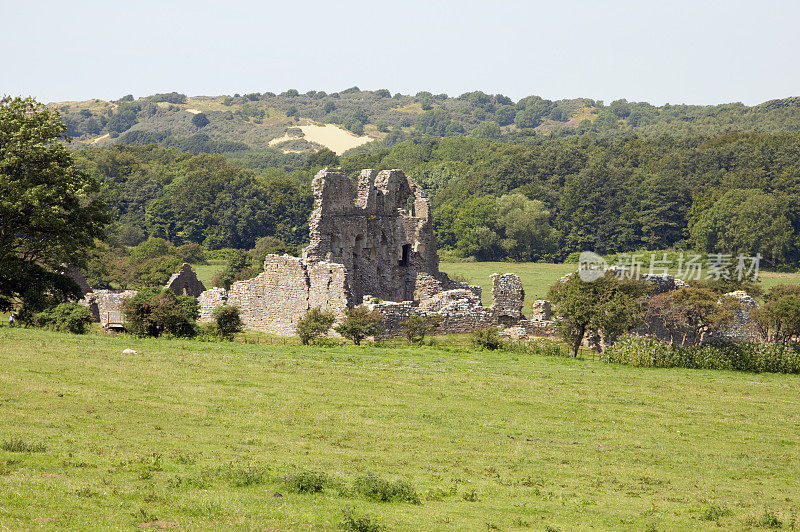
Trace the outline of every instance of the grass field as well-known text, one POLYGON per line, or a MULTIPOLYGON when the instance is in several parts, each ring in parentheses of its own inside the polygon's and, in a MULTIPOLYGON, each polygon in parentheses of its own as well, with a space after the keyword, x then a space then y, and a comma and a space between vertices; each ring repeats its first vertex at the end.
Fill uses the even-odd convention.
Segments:
POLYGON ((674 369, 643 369, 597 362, 468 350, 464 347, 312 347, 143 339, 95 334, 81 336, 3 327, 0 331, 0 529, 27 529, 36 527, 111 528, 136 527, 322 529, 338 527, 348 510, 390 529, 674 530, 704 528, 743 529, 795 525, 800 501, 800 376, 674 369), (419 493, 420 503, 372 501, 352 488, 355 478, 368 474, 409 483, 419 493), (329 478, 321 493, 297 493, 288 481, 301 471, 323 471, 329 478))

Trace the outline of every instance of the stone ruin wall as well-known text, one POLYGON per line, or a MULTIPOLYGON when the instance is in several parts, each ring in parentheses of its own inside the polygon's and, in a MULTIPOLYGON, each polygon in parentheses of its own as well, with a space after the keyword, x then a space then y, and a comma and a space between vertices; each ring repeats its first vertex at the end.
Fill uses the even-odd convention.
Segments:
POLYGON ((184 295, 194 297, 199 297, 206 289, 202 282, 197 278, 196 274, 191 265, 187 263, 183 263, 180 269, 171 276, 164 288, 170 289, 177 295, 184 295))
POLYGON ((524 298, 524 290, 518 276, 514 274, 498 274, 496 273, 491 275, 492 281, 492 294, 493 306, 496 310, 498 318, 502 323, 513 324, 524 318, 522 313, 522 309, 524 298))
MULTIPOLYGON (((139 291, 134 290, 125 290, 121 292, 116 292, 106 289, 92 290, 79 270, 71 269, 66 273, 80 285, 83 292, 83 298, 78 302, 89 308, 91 314, 94 321, 99 323, 105 328, 124 324, 124 315, 122 311, 122 304, 125 299, 135 296, 139 291)), ((174 273, 163 288, 172 290, 176 295, 186 295, 198 298, 207 292, 203 284, 198 279, 191 265, 184 263, 178 271, 174 273)), ((201 317, 203 307, 201 301, 201 317)), ((209 311, 209 316, 213 306, 209 311)))
POLYGON ((118 293, 111 290, 103 289, 99 289, 87 293, 79 303, 89 308, 91 314, 94 322, 99 322, 103 327, 107 327, 111 324, 122 324, 124 321, 124 316, 122 312, 122 304, 125 299, 136 295, 137 291, 133 290, 126 290, 118 293))
POLYGON ((198 298, 201 307, 200 321, 210 321, 213 309, 222 304, 237 306, 245 327, 280 335, 295 335, 295 325, 307 310, 314 307, 333 310, 340 317, 347 306, 346 273, 342 265, 328 262, 309 263, 299 258, 288 256, 267 255, 263 272, 254 278, 233 283, 230 289, 214 288, 205 292, 198 298))
POLYGON ((325 169, 316 175, 312 183, 315 205, 309 221, 310 243, 303 253, 303 258, 310 263, 324 261, 342 264, 347 272, 348 303, 352 305, 360 303, 366 294, 388 301, 414 301, 418 288, 429 293, 449 288, 449 278, 438 270, 438 253, 431 220, 429 202, 422 189, 400 170, 373 171, 363 170, 356 185, 341 169, 325 169))

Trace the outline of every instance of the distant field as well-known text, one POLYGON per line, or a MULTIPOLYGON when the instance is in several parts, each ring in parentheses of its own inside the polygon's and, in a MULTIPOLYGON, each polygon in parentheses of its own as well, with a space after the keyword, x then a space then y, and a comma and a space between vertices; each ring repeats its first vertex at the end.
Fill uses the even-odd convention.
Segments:
POLYGON ((577 266, 572 264, 530 263, 496 262, 467 262, 463 263, 440 263, 440 269, 451 275, 455 275, 483 288, 483 301, 487 304, 491 304, 491 273, 514 273, 519 275, 525 291, 525 298, 527 303, 536 299, 545 298, 549 289, 560 277, 576 270, 577 266))
POLYGON ((366 516, 391 530, 547 530, 618 529, 635 530, 744 529, 796 522, 800 497, 800 376, 673 369, 643 369, 597 362, 474 351, 461 347, 314 347, 137 339, 124 336, 72 335, 4 327, 0 329, 0 529, 28 529, 44 526, 80 528, 180 527, 184 529, 333 529, 343 522, 343 510, 366 516), (374 502, 353 490, 354 479, 368 474, 409 483, 419 495, 420 503, 374 502), (302 471, 324 472, 329 479, 321 493, 298 493, 286 481, 302 471), (126 347, 139 353, 122 355, 126 347))
POLYGON ((216 273, 224 269, 226 262, 221 260, 216 260, 212 261, 209 261, 208 264, 192 265, 192 266, 196 273, 199 280, 208 288, 212 287, 211 281, 216 273))
MULTIPOLYGON (((490 277, 492 273, 515 273, 520 276, 526 295, 526 303, 539 299, 546 298, 549 289, 560 277, 576 270, 577 264, 529 263, 499 262, 469 262, 453 263, 443 262, 439 265, 441 270, 451 275, 455 275, 483 288, 483 301, 487 304, 491 304, 491 281, 490 277)), ((800 284, 800 274, 761 272, 761 287, 766 290, 777 284, 800 284)), ((225 266, 223 261, 215 261, 211 264, 194 266, 199 278, 207 287, 211 287, 210 280, 214 274, 225 266)))

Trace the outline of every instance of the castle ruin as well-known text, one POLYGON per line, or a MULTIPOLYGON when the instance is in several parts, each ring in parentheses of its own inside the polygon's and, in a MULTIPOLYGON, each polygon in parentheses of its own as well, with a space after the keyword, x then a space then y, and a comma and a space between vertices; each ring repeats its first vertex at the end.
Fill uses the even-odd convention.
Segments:
POLYGON ((430 204, 422 189, 400 170, 363 170, 355 184, 343 170, 326 168, 318 173, 313 180, 314 209, 309 221, 310 240, 301 257, 267 255, 263 272, 254 278, 233 283, 229 290, 213 288, 200 294, 201 321, 209 321, 215 307, 225 304, 238 306, 246 327, 276 334, 294 334, 296 323, 313 306, 331 310, 340 318, 346 309, 364 303, 383 314, 389 335, 397 334, 399 322, 413 315, 438 314, 443 317, 442 332, 466 332, 487 326, 512 324, 523 318, 521 311, 524 294, 519 278, 514 274, 496 275, 493 279, 493 305, 487 308, 481 305, 481 288, 454 281, 438 269, 439 259, 432 224, 430 204))

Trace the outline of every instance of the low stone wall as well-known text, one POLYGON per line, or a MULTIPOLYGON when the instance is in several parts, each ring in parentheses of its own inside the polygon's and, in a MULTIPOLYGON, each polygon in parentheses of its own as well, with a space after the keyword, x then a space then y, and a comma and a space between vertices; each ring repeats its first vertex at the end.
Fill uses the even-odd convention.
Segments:
POLYGON ((438 312, 448 305, 458 301, 465 300, 469 302, 471 306, 481 306, 481 301, 480 296, 476 295, 472 290, 461 288, 440 292, 429 298, 420 301, 419 308, 425 312, 438 312))
POLYGON ((475 306, 471 300, 467 299, 462 299, 449 303, 437 312, 443 319, 440 329, 440 333, 451 334, 456 334, 469 333, 481 329, 492 327, 499 325, 498 312, 495 308, 491 307, 475 306))
POLYGON ((414 306, 413 301, 395 302, 378 301, 370 295, 364 296, 364 304, 369 310, 379 312, 383 317, 384 332, 378 338, 393 338, 402 336, 404 332, 401 326, 401 323, 413 316, 423 316, 427 313, 414 306))
POLYGON ((553 338, 558 337, 558 330, 554 321, 548 320, 542 320, 538 321, 530 320, 520 320, 516 325, 506 328, 500 334, 506 338, 517 340, 522 340, 533 337, 544 337, 553 338))
POLYGON ((756 323, 751 316, 750 312, 758 307, 756 300, 744 291, 740 290, 724 294, 738 300, 742 308, 737 310, 733 322, 717 335, 718 337, 730 341, 737 341, 758 342, 763 341, 762 335, 756 323))
POLYGON ((199 317, 198 321, 203 322, 208 322, 212 320, 212 314, 214 309, 220 306, 227 304, 227 289, 215 287, 205 291, 198 296, 199 312, 199 317))
POLYGON ((122 312, 122 304, 124 299, 132 297, 136 295, 138 291, 128 290, 118 293, 105 289, 101 289, 86 294, 79 303, 89 308, 95 322, 99 322, 104 327, 108 327, 109 324, 116 325, 124 323, 124 316, 122 312))

